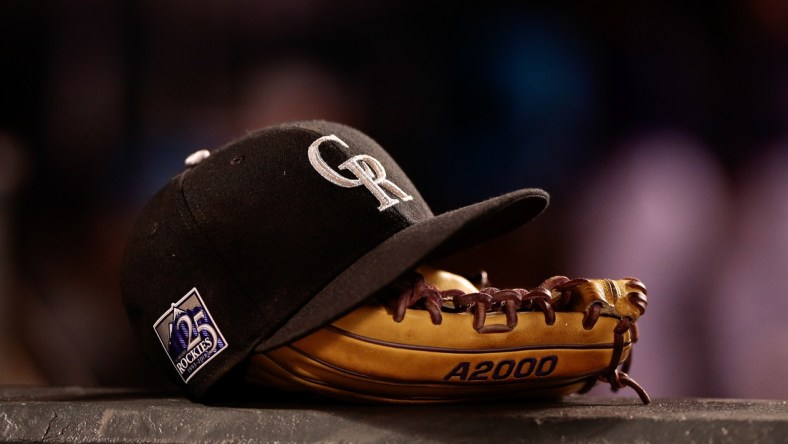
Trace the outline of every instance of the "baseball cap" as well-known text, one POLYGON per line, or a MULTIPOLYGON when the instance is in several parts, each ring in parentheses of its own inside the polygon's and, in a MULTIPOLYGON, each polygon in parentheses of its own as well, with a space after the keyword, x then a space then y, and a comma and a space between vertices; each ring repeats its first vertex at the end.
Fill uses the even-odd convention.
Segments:
MULTIPOLYGON (((275 126, 252 132, 214 151, 200 150, 187 159, 185 169, 166 184, 145 206, 132 229, 124 257, 121 281, 123 299, 132 327, 149 355, 187 389, 192 398, 200 399, 220 380, 254 351, 267 351, 297 339, 342 316, 408 270, 429 259, 463 249, 523 225, 545 209, 550 197, 541 189, 522 189, 435 216, 416 188, 392 158, 372 138, 349 126, 323 121, 304 121, 275 126)), ((452 177, 462 176, 462 172, 443 172, 452 177)))

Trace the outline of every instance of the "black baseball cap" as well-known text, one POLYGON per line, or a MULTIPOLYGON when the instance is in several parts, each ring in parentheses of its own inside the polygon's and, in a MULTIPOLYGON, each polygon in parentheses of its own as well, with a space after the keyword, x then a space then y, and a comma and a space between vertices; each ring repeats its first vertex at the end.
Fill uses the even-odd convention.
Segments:
MULTIPOLYGON (((372 139, 351 127, 324 121, 304 121, 275 126, 252 132, 212 152, 203 149, 188 158, 186 168, 166 184, 146 205, 133 228, 125 253, 121 282, 123 298, 131 324, 149 355, 183 385, 194 399, 202 398, 214 384, 255 351, 266 351, 298 339, 344 314, 407 271, 425 260, 463 249, 523 225, 545 209, 550 197, 541 189, 523 189, 435 216, 398 164, 372 139)), ((452 180, 462 180, 464 171, 438 171, 452 180)))

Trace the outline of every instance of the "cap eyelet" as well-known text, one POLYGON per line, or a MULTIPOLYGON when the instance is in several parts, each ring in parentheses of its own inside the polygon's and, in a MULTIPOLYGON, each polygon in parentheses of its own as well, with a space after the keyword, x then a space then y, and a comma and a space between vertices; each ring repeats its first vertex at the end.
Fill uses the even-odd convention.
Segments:
POLYGON ((240 155, 235 157, 230 161, 231 166, 232 165, 237 165, 241 163, 244 159, 244 156, 240 155))

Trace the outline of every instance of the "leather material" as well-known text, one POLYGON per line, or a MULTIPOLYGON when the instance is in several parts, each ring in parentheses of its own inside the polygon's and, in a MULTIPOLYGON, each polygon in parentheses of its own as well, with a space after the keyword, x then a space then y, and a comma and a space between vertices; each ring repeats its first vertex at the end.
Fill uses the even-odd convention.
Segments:
MULTIPOLYGON (((630 281, 585 280, 574 286, 570 296, 563 304, 569 311, 555 311, 555 323, 548 324, 543 313, 536 311, 517 311, 516 327, 507 332, 481 333, 474 329, 474 315, 469 311, 443 312, 440 324, 435 325, 427 309, 409 308, 400 323, 394 320, 391 309, 384 303, 372 300, 329 325, 299 340, 273 350, 252 355, 247 377, 250 382, 290 390, 307 390, 329 396, 352 400, 406 403, 430 403, 514 397, 527 398, 556 398, 590 388, 601 375, 608 375, 629 357, 633 343, 632 330, 627 328, 617 340, 615 332, 622 322, 621 310, 636 319, 642 312, 626 295, 644 287, 635 280, 637 288, 629 288, 630 281), (589 307, 595 303, 603 307, 591 327, 586 329, 589 307)), ((478 291, 470 282, 459 276, 444 271, 421 268, 420 272, 427 282, 441 290, 458 289, 467 292, 478 291)), ((489 311, 486 316, 486 325, 507 324, 506 315, 501 311, 489 311)), ((558 307, 566 292, 552 291, 553 300, 558 307)))

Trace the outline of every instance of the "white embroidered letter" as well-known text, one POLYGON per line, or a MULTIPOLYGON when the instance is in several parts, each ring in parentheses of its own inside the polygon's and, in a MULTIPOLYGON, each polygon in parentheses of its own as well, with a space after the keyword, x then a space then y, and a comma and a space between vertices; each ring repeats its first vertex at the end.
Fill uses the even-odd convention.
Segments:
POLYGON ((380 204, 377 208, 382 211, 402 201, 411 201, 412 197, 386 178, 386 172, 382 164, 376 159, 368 155, 364 154, 354 156, 339 165, 339 170, 347 170, 358 179, 350 179, 343 176, 329 166, 320 156, 319 147, 325 141, 332 141, 338 143, 343 147, 348 148, 347 144, 336 136, 332 135, 320 137, 311 144, 308 150, 308 157, 311 164, 316 171, 327 180, 336 185, 347 188, 357 187, 363 185, 377 198, 380 204))

